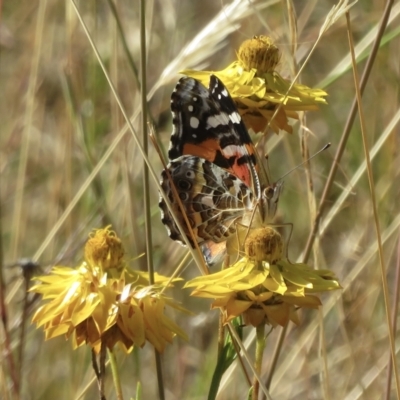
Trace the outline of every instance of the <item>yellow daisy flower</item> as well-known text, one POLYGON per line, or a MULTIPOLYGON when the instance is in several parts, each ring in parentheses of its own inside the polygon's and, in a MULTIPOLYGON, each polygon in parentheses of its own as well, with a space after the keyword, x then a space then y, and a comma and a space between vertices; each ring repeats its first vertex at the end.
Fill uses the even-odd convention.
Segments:
POLYGON ((246 256, 227 269, 205 276, 198 277, 188 282, 185 286, 195 288, 192 293, 193 296, 215 299, 211 308, 221 308, 225 324, 239 315, 243 315, 245 324, 256 326, 265 323, 274 326, 278 325, 285 326, 290 320, 297 324, 299 323, 296 309, 300 307, 311 308, 318 308, 321 304, 320 300, 313 293, 337 289, 341 288, 334 274, 328 270, 315 270, 302 263, 293 264, 286 259, 282 259, 283 242, 280 234, 270 227, 252 230, 245 242, 245 248, 246 256))
POLYGON ((222 71, 203 71, 189 70, 179 71, 183 74, 200 80, 207 88, 210 74, 214 74, 222 81, 229 91, 247 127, 252 129, 256 132, 264 131, 269 123, 272 130, 278 134, 280 129, 292 134, 292 128, 288 123, 288 117, 298 119, 297 111, 303 111, 316 110, 320 104, 326 104, 327 93, 320 89, 313 89, 301 84, 294 84, 291 88, 291 82, 283 77, 275 70, 280 58, 279 49, 275 46, 270 38, 265 36, 256 36, 251 39, 243 42, 237 54, 239 58, 222 71), (280 109, 276 111, 282 102, 280 109))
POLYGON ((85 245, 85 260, 77 268, 54 266, 49 275, 33 278, 40 282, 30 290, 42 294, 46 303, 40 306, 31 320, 44 328, 46 340, 61 335, 72 336, 74 349, 86 343, 98 354, 103 342, 110 350, 118 343, 127 353, 135 346, 143 347, 147 340, 160 352, 164 351, 166 344, 171 343, 175 334, 187 339, 186 334, 172 321, 163 314, 166 305, 185 311, 184 309, 162 294, 162 290, 170 282, 168 278, 155 274, 155 285, 149 285, 148 274, 127 268, 123 260, 124 251, 120 240, 109 227, 95 231, 85 245))

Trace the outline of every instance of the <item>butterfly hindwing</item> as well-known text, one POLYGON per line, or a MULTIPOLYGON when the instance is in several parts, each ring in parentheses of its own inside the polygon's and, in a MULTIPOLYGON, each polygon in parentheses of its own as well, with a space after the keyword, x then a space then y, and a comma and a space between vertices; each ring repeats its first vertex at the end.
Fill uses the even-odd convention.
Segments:
MULTIPOLYGON (((169 163, 168 170, 194 236, 199 244, 209 240, 215 243, 225 242, 235 231, 234 221, 252 206, 253 196, 251 191, 240 179, 206 160, 195 156, 183 156, 169 163)), ((173 207, 173 218, 164 201, 160 200, 160 207, 162 211, 162 221, 169 229, 170 237, 183 243, 183 239, 174 218, 178 218, 193 248, 194 247, 193 238, 184 218, 178 202, 175 198, 167 173, 163 170, 162 177, 162 187, 173 207)))

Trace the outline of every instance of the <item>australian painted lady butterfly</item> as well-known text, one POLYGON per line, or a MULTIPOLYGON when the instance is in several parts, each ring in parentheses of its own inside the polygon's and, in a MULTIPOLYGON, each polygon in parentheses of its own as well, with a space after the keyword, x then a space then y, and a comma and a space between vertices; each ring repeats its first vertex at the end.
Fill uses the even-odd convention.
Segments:
MULTIPOLYGON (((172 205, 175 217, 181 222, 190 243, 194 248, 194 240, 198 243, 208 264, 213 263, 219 253, 223 252, 226 240, 236 233, 236 223, 263 225, 274 216, 280 192, 281 184, 271 184, 256 152, 254 145, 233 101, 223 83, 216 76, 211 75, 208 89, 195 79, 186 77, 180 79, 171 96, 171 108, 174 126, 168 155, 170 162, 168 169, 178 193, 193 232, 194 238, 187 227, 178 203, 173 194, 170 181, 165 171, 162 172, 161 184, 172 205)), ((162 211, 162 221, 166 226, 172 239, 183 243, 183 238, 164 200, 162 198, 159 205, 162 211)))

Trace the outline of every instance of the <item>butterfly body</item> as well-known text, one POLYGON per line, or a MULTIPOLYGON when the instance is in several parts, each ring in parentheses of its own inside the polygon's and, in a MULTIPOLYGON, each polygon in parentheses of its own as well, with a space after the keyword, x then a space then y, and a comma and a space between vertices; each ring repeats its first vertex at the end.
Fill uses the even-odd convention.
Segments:
POLYGON ((181 78, 171 96, 171 107, 174 129, 168 154, 171 163, 167 167, 169 174, 164 170, 162 174, 161 185, 171 204, 172 214, 162 198, 159 205, 162 211, 162 221, 167 228, 172 239, 184 242, 175 220, 179 220, 192 247, 195 240, 202 249, 207 262, 211 263, 215 252, 223 252, 224 242, 235 234, 237 222, 254 225, 262 225, 268 222, 275 212, 280 190, 280 184, 271 185, 265 172, 260 165, 255 148, 231 97, 222 82, 211 74, 209 89, 193 78, 181 78), (175 187, 191 229, 189 229, 171 185, 175 187))

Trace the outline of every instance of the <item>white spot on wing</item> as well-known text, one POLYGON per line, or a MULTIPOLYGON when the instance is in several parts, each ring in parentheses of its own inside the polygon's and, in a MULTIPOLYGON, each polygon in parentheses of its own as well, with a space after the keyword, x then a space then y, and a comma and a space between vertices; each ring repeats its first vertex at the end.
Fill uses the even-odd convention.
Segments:
POLYGON ((239 149, 239 147, 235 145, 230 145, 223 148, 223 150, 224 156, 228 157, 235 156, 239 154, 240 154, 239 149))
POLYGON ((219 112, 221 113, 208 117, 207 122, 207 128, 212 127, 210 128, 214 128, 220 125, 228 125, 231 120, 230 121, 229 115, 223 112, 219 112))
POLYGON ((193 107, 194 106, 190 105, 188 107, 189 112, 193 112, 193 107))
POLYGON ((215 116, 211 116, 207 119, 207 123, 210 127, 214 128, 221 124, 220 120, 215 116))
POLYGON ((226 97, 228 97, 228 93, 225 87, 221 92, 222 95, 226 97))
POLYGON ((214 208, 214 206, 215 206, 213 201, 212 196, 205 196, 201 198, 201 203, 206 206, 210 208, 214 208))
POLYGON ((200 122, 198 118, 194 117, 191 117, 190 120, 190 124, 191 128, 196 129, 199 125, 200 122))
POLYGON ((198 100, 197 97, 194 96, 193 99, 194 103, 195 102, 198 100))
POLYGON ((233 112, 229 115, 229 119, 234 123, 238 123, 239 124, 241 120, 241 118, 238 112, 235 111, 233 112))

